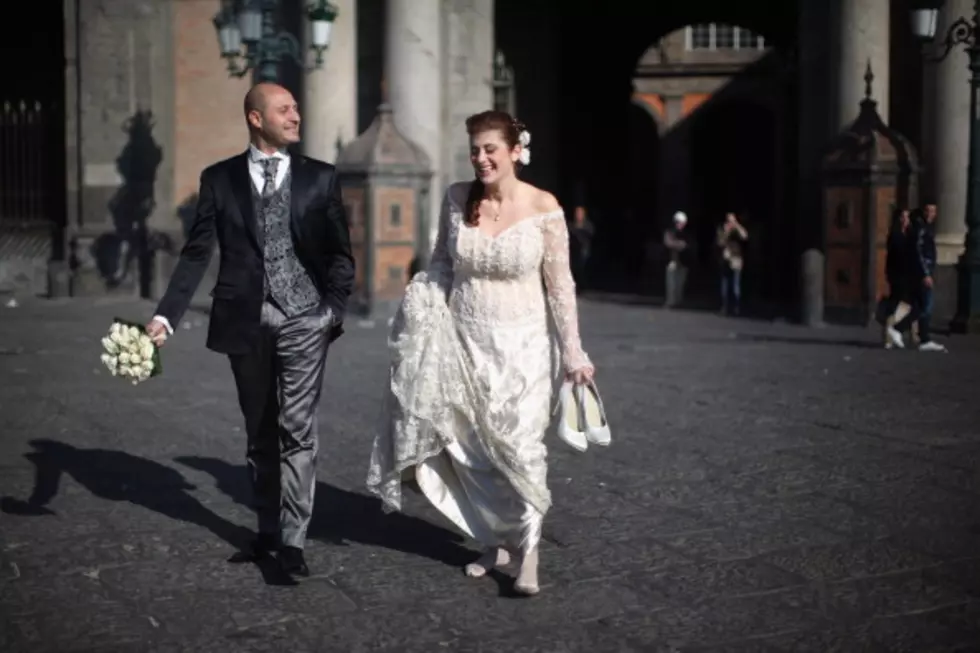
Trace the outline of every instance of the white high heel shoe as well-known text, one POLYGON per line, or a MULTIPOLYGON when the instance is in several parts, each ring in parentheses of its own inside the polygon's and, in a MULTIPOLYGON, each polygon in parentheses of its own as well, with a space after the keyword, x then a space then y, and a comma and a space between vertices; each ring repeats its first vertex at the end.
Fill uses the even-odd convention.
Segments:
POLYGON ((561 419, 558 430, 559 437, 567 444, 579 452, 585 452, 588 447, 588 441, 586 433, 586 425, 582 413, 581 406, 575 395, 576 388, 571 381, 565 381, 561 388, 559 397, 560 401, 561 419))
POLYGON ((609 446, 611 442, 611 433, 602 401, 597 388, 593 381, 576 387, 577 401, 580 405, 584 423, 584 429, 587 441, 600 446, 609 446))

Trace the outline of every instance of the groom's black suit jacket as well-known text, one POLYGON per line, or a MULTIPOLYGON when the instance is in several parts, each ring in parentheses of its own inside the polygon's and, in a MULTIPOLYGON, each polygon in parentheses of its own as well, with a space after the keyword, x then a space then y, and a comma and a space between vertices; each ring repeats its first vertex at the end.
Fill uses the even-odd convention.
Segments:
MULTIPOLYGON (((227 354, 244 354, 253 350, 260 336, 260 317, 263 300, 264 276, 263 252, 254 209, 247 152, 208 167, 202 172, 196 215, 166 292, 158 305, 156 314, 167 318, 176 329, 206 271, 216 240, 220 250, 220 267, 216 284, 211 293, 213 299, 207 343, 208 349, 227 354)), ((318 288, 321 298, 321 310, 332 309, 335 323, 329 338, 334 341, 343 331, 341 324, 354 281, 354 262, 351 251, 349 229, 335 168, 325 162, 295 154, 291 158, 291 230, 296 254, 318 288)))

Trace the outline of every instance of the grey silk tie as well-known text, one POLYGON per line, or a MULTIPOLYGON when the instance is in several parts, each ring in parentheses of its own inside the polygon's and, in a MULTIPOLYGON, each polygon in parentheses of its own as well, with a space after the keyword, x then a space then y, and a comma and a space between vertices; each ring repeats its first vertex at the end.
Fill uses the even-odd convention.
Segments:
POLYGON ((276 189, 275 181, 280 159, 276 157, 265 158, 260 161, 263 171, 264 184, 262 189, 261 196, 265 199, 272 197, 276 189))

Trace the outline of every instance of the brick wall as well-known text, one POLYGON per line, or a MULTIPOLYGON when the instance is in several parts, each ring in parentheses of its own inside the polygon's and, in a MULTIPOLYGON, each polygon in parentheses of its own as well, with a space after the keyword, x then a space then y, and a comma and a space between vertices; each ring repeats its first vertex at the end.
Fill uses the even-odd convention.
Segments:
POLYGON ((179 206, 196 193, 200 172, 210 164, 243 151, 248 142, 242 110, 243 98, 250 84, 250 75, 237 80, 227 74, 225 61, 221 59, 215 30, 212 21, 220 6, 220 0, 182 0, 174 3, 175 111, 174 204, 179 206))

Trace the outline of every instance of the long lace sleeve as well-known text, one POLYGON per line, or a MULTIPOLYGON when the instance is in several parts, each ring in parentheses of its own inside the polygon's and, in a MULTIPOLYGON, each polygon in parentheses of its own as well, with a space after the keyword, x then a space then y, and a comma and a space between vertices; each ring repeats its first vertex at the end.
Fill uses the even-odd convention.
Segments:
POLYGON ((438 231, 436 240, 427 270, 427 277, 436 281, 447 290, 452 285, 453 271, 453 263, 451 254, 449 250, 450 214, 452 204, 451 188, 446 191, 442 202, 439 216, 438 231))
POLYGON ((593 365, 582 347, 579 330, 575 284, 571 273, 569 247, 569 234, 563 213, 558 211, 545 218, 543 225, 544 241, 544 257, 542 269, 548 300, 561 342, 563 362, 567 371, 573 371, 593 365))

